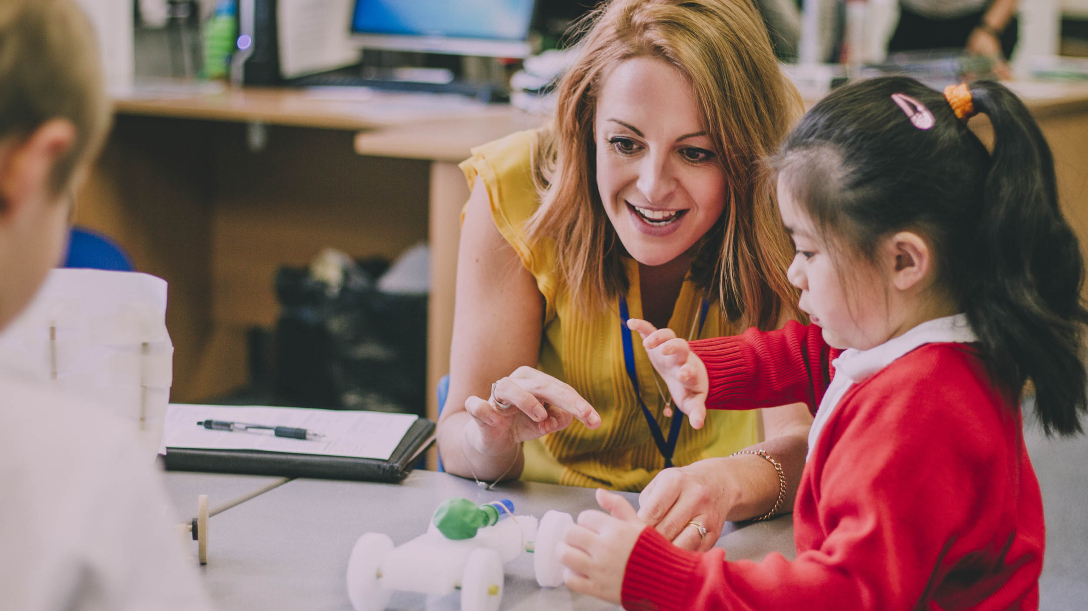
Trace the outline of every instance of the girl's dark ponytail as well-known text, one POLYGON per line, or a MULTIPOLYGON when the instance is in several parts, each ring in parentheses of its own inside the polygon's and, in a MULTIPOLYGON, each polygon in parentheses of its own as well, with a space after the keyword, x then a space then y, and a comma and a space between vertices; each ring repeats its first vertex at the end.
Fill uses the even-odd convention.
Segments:
POLYGON ((1079 417, 1086 409, 1087 382, 1084 361, 1084 331, 1088 315, 1081 298, 1084 280, 1084 264, 1077 238, 1065 220, 1059 207, 1053 159, 1048 144, 1026 107, 1012 92, 997 83, 981 81, 969 85, 975 109, 988 116, 993 126, 994 140, 991 165, 985 177, 976 229, 960 279, 964 289, 960 298, 995 379, 1015 386, 1016 393, 1029 378, 1034 386, 1036 411, 1046 433, 1068 434, 1081 432, 1079 417))

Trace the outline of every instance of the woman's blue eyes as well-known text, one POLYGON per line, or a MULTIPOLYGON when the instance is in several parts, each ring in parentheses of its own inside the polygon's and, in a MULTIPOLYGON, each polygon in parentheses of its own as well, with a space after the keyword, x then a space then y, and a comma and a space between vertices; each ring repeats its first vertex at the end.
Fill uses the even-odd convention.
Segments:
MULTIPOLYGON (((608 141, 614 150, 620 155, 629 156, 633 155, 643 148, 635 141, 629 138, 623 137, 612 137, 608 141)), ((695 147, 686 147, 680 150, 680 154, 683 159, 688 162, 697 164, 706 162, 714 158, 714 152, 695 147)))

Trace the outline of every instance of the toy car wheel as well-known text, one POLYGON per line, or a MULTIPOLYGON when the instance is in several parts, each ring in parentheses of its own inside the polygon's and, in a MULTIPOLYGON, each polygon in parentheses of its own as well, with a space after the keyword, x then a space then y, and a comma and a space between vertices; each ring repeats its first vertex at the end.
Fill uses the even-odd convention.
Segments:
POLYGON ((198 495, 197 529, 198 553, 198 560, 201 565, 206 565, 208 562, 207 548, 208 540, 209 500, 208 495, 198 495))
POLYGON ((558 557, 557 548, 558 543, 562 541, 567 531, 574 523, 573 519, 569 514, 552 510, 546 513, 541 520, 538 529, 534 549, 534 563, 535 575, 539 585, 543 587, 557 587, 563 583, 563 567, 558 557))
POLYGON ((349 598, 355 611, 382 611, 389 603, 392 592, 382 586, 380 571, 382 562, 388 553, 393 550, 394 544, 389 536, 379 533, 367 533, 358 539, 352 551, 347 570, 347 584, 349 598))
POLYGON ((471 552, 466 564, 461 583, 461 611, 497 611, 501 602, 504 584, 504 572, 501 558, 498 552, 492 549, 480 548, 471 552))

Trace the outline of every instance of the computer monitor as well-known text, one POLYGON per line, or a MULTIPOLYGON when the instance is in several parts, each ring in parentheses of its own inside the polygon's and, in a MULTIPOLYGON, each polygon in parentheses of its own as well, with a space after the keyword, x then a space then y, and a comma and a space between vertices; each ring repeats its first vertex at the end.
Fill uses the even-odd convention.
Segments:
POLYGON ((361 48, 496 57, 525 57, 532 53, 528 41, 536 0, 355 0, 352 22, 352 41, 361 48))

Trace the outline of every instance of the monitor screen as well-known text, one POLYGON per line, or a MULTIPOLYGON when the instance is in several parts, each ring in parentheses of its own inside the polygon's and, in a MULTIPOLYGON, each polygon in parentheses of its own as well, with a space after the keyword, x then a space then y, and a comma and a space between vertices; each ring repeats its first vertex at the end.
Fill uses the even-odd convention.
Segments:
POLYGON ((356 0, 352 21, 352 32, 356 42, 365 47, 446 53, 523 56, 529 52, 527 42, 536 0, 356 0))

